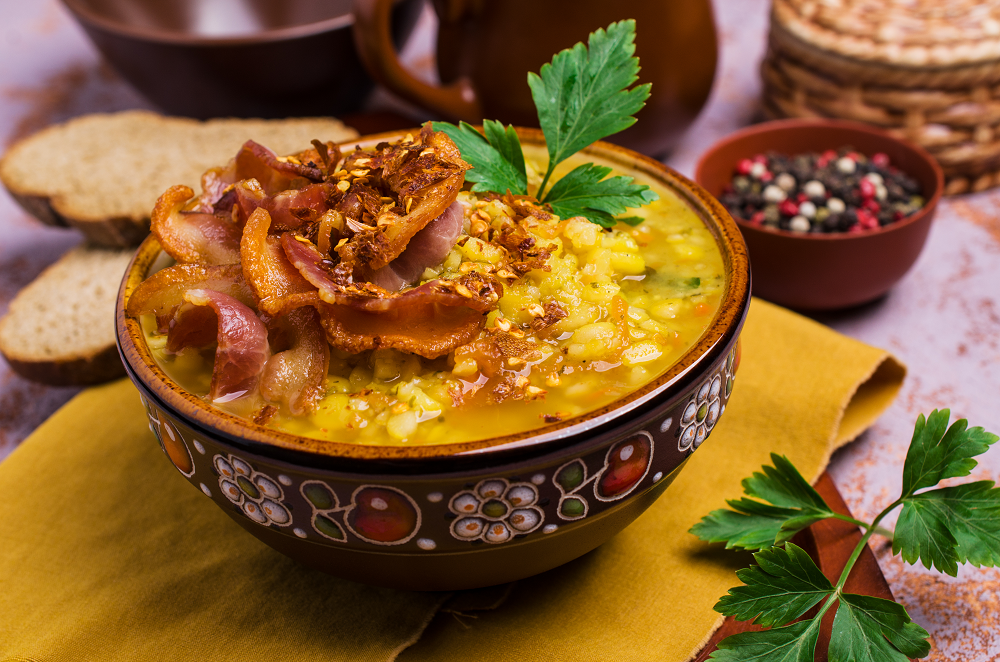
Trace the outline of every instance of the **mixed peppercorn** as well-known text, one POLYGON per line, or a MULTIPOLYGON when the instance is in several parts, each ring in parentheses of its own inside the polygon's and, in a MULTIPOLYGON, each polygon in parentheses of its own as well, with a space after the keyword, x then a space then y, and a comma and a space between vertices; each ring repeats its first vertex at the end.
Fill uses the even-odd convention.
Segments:
POLYGON ((868 158, 846 146, 840 150, 787 156, 774 153, 761 154, 738 162, 732 180, 719 199, 734 217, 758 225, 804 233, 861 232, 888 225, 914 213, 924 206, 920 183, 891 165, 887 154, 877 153, 868 158))

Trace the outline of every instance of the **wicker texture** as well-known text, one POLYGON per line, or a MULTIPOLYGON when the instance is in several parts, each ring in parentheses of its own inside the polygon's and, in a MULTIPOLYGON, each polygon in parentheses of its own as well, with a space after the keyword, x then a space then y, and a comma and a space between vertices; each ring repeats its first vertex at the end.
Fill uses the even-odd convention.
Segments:
POLYGON ((774 0, 767 56, 762 65, 765 110, 771 117, 832 117, 871 123, 924 146, 940 163, 946 175, 946 193, 953 194, 1000 185, 1000 0, 986 2, 917 0, 880 2, 876 0, 774 0))

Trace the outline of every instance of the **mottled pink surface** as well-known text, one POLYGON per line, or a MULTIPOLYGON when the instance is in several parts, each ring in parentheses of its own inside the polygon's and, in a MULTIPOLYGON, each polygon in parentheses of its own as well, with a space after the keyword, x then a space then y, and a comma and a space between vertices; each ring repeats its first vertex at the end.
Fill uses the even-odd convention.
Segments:
MULTIPOLYGON (((912 271, 884 300, 847 312, 816 317, 841 332, 894 352, 910 369, 901 397, 869 432, 834 457, 830 471, 856 516, 869 519, 898 495, 902 464, 916 414, 938 407, 950 407, 954 413, 995 432, 1000 428, 1000 190, 943 201, 926 248, 912 271)), ((84 113, 150 106, 108 69, 56 0, 45 0, 33 3, 6 2, 0 34, 0 145, 39 128, 84 113)), ((875 539, 876 552, 896 597, 932 635, 932 661, 983 661, 1000 659, 1000 571, 963 568, 955 579, 906 565, 892 557, 883 540, 875 539)), ((759 63, 764 51, 768 4, 766 0, 715 0, 722 45, 719 75, 707 109, 667 162, 689 176, 699 155, 718 138, 759 118, 759 63)), ((0 193, 0 314, 18 289, 80 239, 73 231, 41 227, 23 212, 4 191, 0 193)), ((0 359, 0 459, 77 391, 41 387, 14 376, 0 359)), ((428 65, 433 24, 425 20, 407 52, 411 62, 428 65)), ((972 478, 1000 480, 999 447, 986 455, 972 478)), ((385 93, 373 102, 382 107, 397 107, 385 93)))

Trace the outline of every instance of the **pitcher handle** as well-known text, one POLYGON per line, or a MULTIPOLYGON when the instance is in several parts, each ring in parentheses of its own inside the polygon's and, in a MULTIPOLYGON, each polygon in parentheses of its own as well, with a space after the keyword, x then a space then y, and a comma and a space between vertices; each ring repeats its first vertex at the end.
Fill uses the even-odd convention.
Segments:
POLYGON ((353 34, 359 55, 370 75, 387 88, 407 100, 453 119, 460 119, 478 123, 482 120, 481 102, 467 79, 462 78, 447 86, 434 86, 419 80, 403 67, 393 44, 391 34, 391 13, 394 0, 355 0, 353 34))

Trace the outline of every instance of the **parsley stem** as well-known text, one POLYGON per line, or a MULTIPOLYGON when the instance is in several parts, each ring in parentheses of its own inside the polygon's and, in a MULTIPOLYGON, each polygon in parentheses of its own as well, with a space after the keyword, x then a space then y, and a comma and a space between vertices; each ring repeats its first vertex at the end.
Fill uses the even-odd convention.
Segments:
POLYGON ((844 515, 834 513, 832 517, 846 522, 854 524, 859 527, 868 530, 873 530, 874 533, 881 535, 892 540, 894 533, 891 531, 882 527, 875 526, 866 522, 844 515))
POLYGON ((902 504, 902 500, 897 500, 881 512, 867 529, 855 549, 848 561, 841 575, 835 588, 837 595, 840 595, 850 573, 852 569, 872 535, 879 529, 878 524, 883 519, 894 509, 902 504))
POLYGON ((550 162, 549 166, 545 175, 538 190, 536 197, 540 202, 544 202, 543 192, 544 192, 547 183, 553 172, 555 168, 555 164, 550 162))

